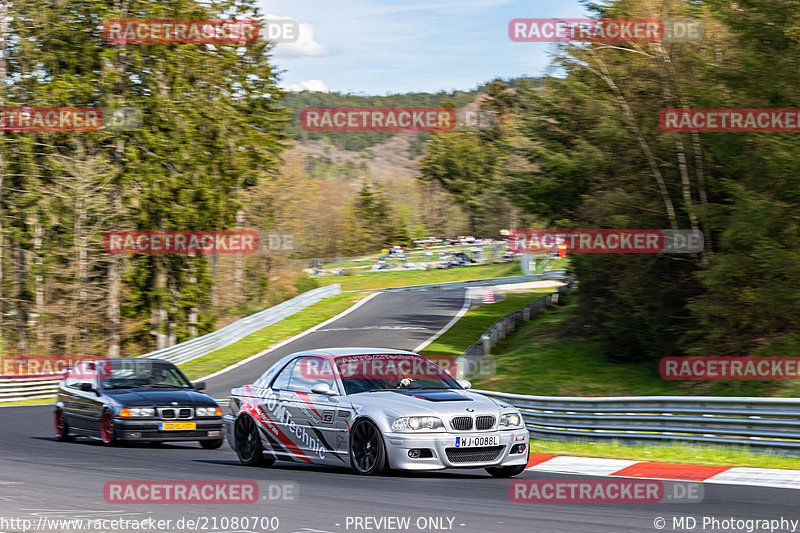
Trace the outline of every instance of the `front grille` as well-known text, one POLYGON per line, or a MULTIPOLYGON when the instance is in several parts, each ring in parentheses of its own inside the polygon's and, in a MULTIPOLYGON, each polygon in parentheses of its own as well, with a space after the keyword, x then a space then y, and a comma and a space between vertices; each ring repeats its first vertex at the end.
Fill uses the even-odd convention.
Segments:
POLYGON ((494 425, 495 421, 495 417, 490 415, 476 416, 476 423, 475 425, 477 430, 486 430, 491 429, 494 425))
POLYGON ((159 408, 158 410, 159 414, 162 419, 191 419, 193 416, 193 409, 189 408, 159 408))
POLYGON ((472 417, 468 416, 459 416, 451 419, 451 426, 453 430, 464 431, 471 430, 473 426, 473 422, 472 417))
POLYGON ((463 448, 446 448, 446 453, 449 461, 453 463, 486 462, 495 461, 502 451, 504 446, 491 446, 489 447, 463 448))

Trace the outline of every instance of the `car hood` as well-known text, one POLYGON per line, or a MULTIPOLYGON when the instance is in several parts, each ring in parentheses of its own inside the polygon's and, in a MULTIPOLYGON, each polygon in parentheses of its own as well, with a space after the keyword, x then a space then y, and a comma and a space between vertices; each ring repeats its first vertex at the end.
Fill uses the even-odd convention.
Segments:
POLYGON ((455 389, 418 391, 401 389, 396 391, 388 391, 366 392, 355 395, 350 398, 354 406, 379 407, 385 410, 391 410, 400 415, 407 416, 450 416, 470 414, 489 414, 498 416, 501 410, 497 403, 489 398, 473 392, 455 389))
POLYGON ((160 406, 171 407, 175 401, 180 406, 200 407, 205 406, 217 406, 213 399, 205 394, 191 390, 167 389, 154 389, 150 390, 136 389, 113 389, 103 391, 105 395, 115 400, 124 406, 160 406))

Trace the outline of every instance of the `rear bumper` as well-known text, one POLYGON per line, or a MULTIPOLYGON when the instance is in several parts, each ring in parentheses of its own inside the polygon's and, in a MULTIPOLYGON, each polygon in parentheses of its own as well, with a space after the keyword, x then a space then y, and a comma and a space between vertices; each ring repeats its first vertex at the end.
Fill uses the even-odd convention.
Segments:
POLYGON ((163 431, 158 429, 160 420, 138 420, 127 418, 115 418, 115 432, 117 439, 125 441, 154 441, 167 442, 209 440, 217 440, 223 437, 223 424, 221 418, 193 420, 186 421, 196 423, 196 430, 163 431))
POLYGON ((403 433, 387 433, 384 439, 390 467, 398 469, 419 470, 432 470, 450 468, 482 468, 528 464, 529 436, 527 429, 518 430, 484 431, 466 432, 462 434, 444 433, 413 434, 403 433), (478 437, 483 436, 499 436, 499 446, 480 448, 455 448, 455 441, 458 436, 478 437), (409 456, 410 450, 430 450, 417 459, 409 456), (429 452, 431 457, 424 457, 429 452))

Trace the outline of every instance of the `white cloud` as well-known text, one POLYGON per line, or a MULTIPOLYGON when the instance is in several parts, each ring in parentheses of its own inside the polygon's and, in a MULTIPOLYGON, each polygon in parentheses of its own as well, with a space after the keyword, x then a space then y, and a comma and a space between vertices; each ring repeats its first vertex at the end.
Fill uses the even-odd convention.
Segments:
POLYGON ((297 92, 305 90, 311 91, 322 92, 329 92, 329 88, 327 86, 323 81, 319 80, 307 80, 301 82, 298 84, 293 84, 286 87, 286 90, 293 92, 297 92))
MULTIPOLYGON (((275 57, 298 57, 309 56, 318 57, 330 55, 330 51, 327 46, 315 41, 313 28, 311 24, 299 23, 299 37, 295 42, 287 43, 278 43, 274 50, 275 57)), ((290 17, 284 17, 267 14, 266 16, 267 20, 276 20, 287 19, 290 17)))

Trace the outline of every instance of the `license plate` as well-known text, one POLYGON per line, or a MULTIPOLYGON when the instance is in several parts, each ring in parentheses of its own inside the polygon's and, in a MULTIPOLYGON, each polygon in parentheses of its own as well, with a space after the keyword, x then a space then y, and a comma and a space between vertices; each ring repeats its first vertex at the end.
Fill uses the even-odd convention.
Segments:
POLYGON ((196 422, 160 422, 159 425, 159 430, 164 431, 191 431, 196 430, 196 422))
POLYGON ((455 448, 483 447, 488 446, 495 446, 499 444, 499 436, 471 436, 469 437, 456 437, 455 444, 455 448))

